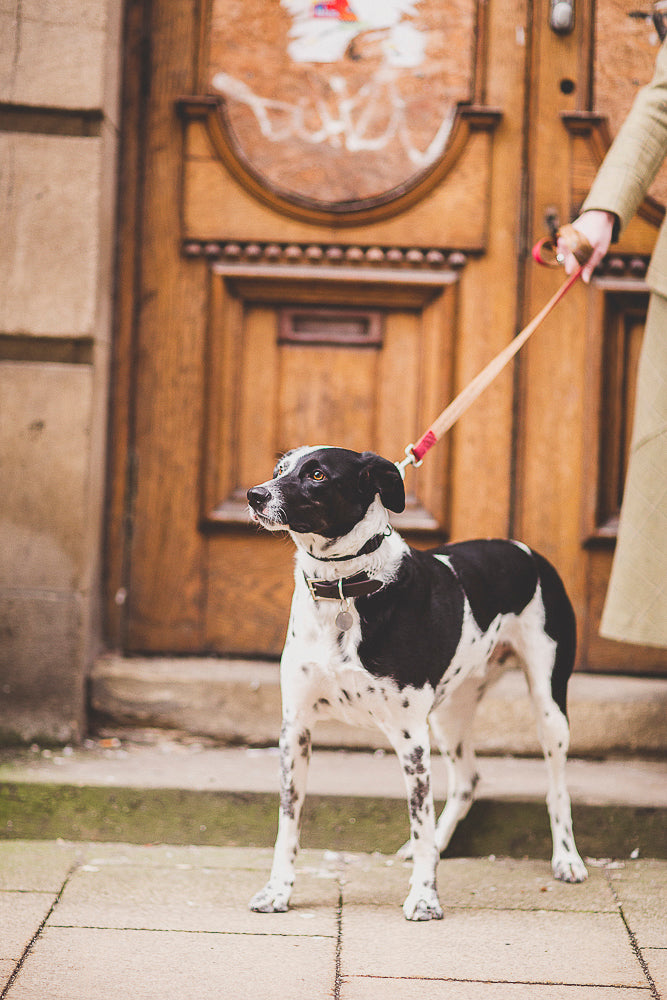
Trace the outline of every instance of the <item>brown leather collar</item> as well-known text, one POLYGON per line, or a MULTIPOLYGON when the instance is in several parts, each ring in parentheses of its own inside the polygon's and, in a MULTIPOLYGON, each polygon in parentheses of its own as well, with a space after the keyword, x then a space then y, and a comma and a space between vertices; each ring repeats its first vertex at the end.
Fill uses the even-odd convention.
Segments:
POLYGON ((384 532, 373 536, 355 553, 343 556, 333 557, 320 556, 310 552, 311 557, 319 561, 334 562, 350 561, 364 555, 373 553, 379 548, 387 537, 392 534, 393 528, 389 524, 384 532))
POLYGON ((304 574, 305 581, 314 600, 325 599, 342 601, 349 598, 368 596, 380 590, 384 585, 380 580, 372 579, 366 572, 361 572, 353 576, 332 581, 327 581, 309 578, 304 574))

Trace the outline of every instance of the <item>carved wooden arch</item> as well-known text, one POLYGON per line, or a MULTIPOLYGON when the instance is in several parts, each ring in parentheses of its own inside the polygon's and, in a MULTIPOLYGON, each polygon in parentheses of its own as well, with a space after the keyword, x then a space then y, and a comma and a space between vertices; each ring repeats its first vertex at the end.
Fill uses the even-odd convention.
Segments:
POLYGON ((385 220, 406 211, 424 198, 440 184, 456 165, 474 134, 485 133, 492 135, 503 116, 499 109, 464 103, 458 105, 445 149, 438 160, 400 185, 377 196, 354 201, 324 202, 285 191, 267 181, 245 156, 235 140, 228 123, 225 99, 221 97, 193 96, 180 99, 177 108, 187 123, 197 121, 203 125, 220 161, 237 181, 256 198, 273 210, 297 220, 314 224, 353 227, 385 220))

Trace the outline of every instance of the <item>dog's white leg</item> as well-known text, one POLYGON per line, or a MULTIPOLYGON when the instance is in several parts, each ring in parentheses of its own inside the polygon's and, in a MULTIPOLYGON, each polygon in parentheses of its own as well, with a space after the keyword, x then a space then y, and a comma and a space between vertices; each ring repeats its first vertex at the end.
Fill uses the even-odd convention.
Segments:
POLYGON ((431 780, 429 735, 428 724, 410 732, 404 730, 399 734, 389 734, 402 766, 407 792, 410 820, 413 866, 409 894, 403 906, 404 916, 410 920, 422 920, 441 919, 443 914, 438 898, 436 884, 436 872, 439 856, 435 843, 435 818, 431 780))
POLYGON ((307 771, 311 749, 311 730, 294 718, 285 717, 283 721, 280 738, 280 800, 279 823, 270 878, 266 886, 255 895, 250 903, 250 909, 259 912, 283 912, 287 910, 294 880, 295 862, 299 844, 299 832, 301 812, 305 796, 307 771))
MULTIPOLYGON (((447 799, 436 826, 436 847, 439 854, 445 850, 458 823, 468 812, 471 807, 478 778, 474 749, 471 742, 472 719, 478 702, 481 683, 476 680, 461 685, 430 716, 431 729, 444 759, 447 772, 447 799)), ((399 854, 404 859, 412 857, 413 845, 410 840, 400 849, 399 854)))
POLYGON ((553 844, 552 869, 555 878, 568 882, 581 882, 587 878, 587 870, 577 851, 573 834, 570 797, 566 785, 565 770, 569 740, 569 726, 566 718, 550 696, 537 698, 535 705, 539 738, 543 749, 548 775, 547 809, 549 813, 553 844))
POLYGON ((479 779, 476 766, 476 760, 472 739, 472 722, 480 695, 480 682, 474 681, 461 686, 435 715, 432 721, 432 729, 446 764, 448 781, 446 802, 437 823, 436 834, 436 843, 439 853, 443 852, 449 843, 457 825, 469 812, 474 798, 474 792, 479 779))
MULTIPOLYGON (((553 844, 552 867, 554 877, 560 880, 573 883, 581 882, 587 878, 587 870, 577 851, 573 834, 570 798, 566 784, 565 771, 569 741, 569 725, 566 717, 553 699, 550 688, 551 671, 546 674, 542 668, 537 677, 528 660, 527 669, 531 698, 536 717, 538 735, 544 754, 548 776, 547 807, 549 813, 553 844)), ((551 649, 542 651, 542 664, 554 660, 554 642, 544 635, 541 641, 543 646, 549 645, 551 649)))

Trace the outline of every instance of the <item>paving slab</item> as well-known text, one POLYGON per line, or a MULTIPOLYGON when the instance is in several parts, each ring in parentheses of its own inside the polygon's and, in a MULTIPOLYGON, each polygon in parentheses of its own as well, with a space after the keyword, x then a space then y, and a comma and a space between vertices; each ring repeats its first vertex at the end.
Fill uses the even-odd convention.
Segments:
POLYGON ((24 843, 8 841, 2 843, 0 858, 0 891, 31 891, 58 894, 67 875, 76 863, 77 859, 82 857, 84 848, 73 843, 35 842, 30 848, 30 865, 26 867, 26 849, 24 843))
MULTIPOLYGON (((87 863, 97 866, 116 865, 126 865, 144 868, 163 867, 170 865, 198 867, 211 869, 261 871, 270 869, 273 852, 271 848, 243 847, 212 847, 196 845, 149 844, 140 845, 116 843, 94 843, 96 844, 67 845, 78 849, 80 857, 85 857, 87 863)), ((299 854, 300 863, 304 865, 311 861, 315 864, 322 859, 322 853, 301 850, 299 854)), ((4 856, 6 845, 0 842, 0 859, 4 856)), ((18 845, 25 851, 25 843, 18 845)))
POLYGON ((379 997, 389 997, 393 1000, 463 1000, 649 1000, 650 994, 649 989, 608 987, 588 987, 539 984, 472 982, 449 980, 420 979, 412 980, 371 977, 356 977, 342 982, 339 1000, 375 1000, 379 997))
POLYGON ((370 906, 352 905, 343 911, 343 944, 341 969, 343 975, 386 975, 395 977, 468 979, 474 967, 475 977, 487 981, 638 987, 646 984, 645 976, 633 951, 622 923, 612 914, 567 913, 542 911, 446 910, 443 921, 431 922, 425 927, 406 922, 400 911, 388 911, 375 921, 370 906))
MULTIPOLYGON (((519 860, 504 858, 448 858, 440 861, 436 875, 441 902, 445 908, 546 910, 576 912, 617 912, 617 904, 602 867, 591 867, 588 879, 583 883, 572 885, 559 882, 552 877, 550 863, 546 861, 519 860)), ((363 904, 371 898, 375 904, 390 905, 402 904, 402 895, 406 895, 412 864, 381 856, 346 855, 343 875, 343 898, 345 904, 363 904)))
POLYGON ((329 938, 199 933, 167 934, 145 930, 74 928, 47 928, 6 993, 7 1000, 114 1000, 126 997, 135 1000, 182 1000, 189 997, 198 1000, 248 1000, 252 997, 288 997, 292 1000, 330 1000, 334 987, 336 943, 329 938))
POLYGON ((642 949, 642 956, 646 963, 653 982, 654 983, 656 995, 661 998, 667 997, 667 948, 654 949, 650 948, 642 949))
POLYGON ((650 859, 640 859, 634 864, 610 871, 610 881, 629 927, 635 936, 640 947, 663 948, 667 949, 667 867, 650 859))
POLYGON ((145 868, 137 866, 98 866, 90 862, 81 868, 69 882, 56 909, 49 919, 48 926, 83 926, 107 928, 222 933, 271 933, 278 931, 283 935, 318 934, 336 939, 339 892, 335 874, 300 871, 292 908, 280 918, 252 913, 247 905, 252 896, 264 885, 266 878, 258 872, 204 868, 187 868, 181 865, 145 868))
POLYGON ((6 888, 0 888, 0 997, 4 1000, 108 1000, 126 996, 143 1000, 273 997, 349 1000, 389 997, 393 1000, 616 1000, 667 1000, 667 949, 661 918, 666 909, 667 860, 595 861, 586 884, 569 886, 552 880, 547 862, 495 857, 443 859, 437 874, 445 913, 442 922, 406 923, 400 908, 407 891, 411 866, 385 855, 306 850, 299 854, 293 907, 287 914, 255 914, 248 910, 248 898, 267 879, 272 852, 247 848, 18 841, 0 842, 0 867, 6 888))
POLYGON ((48 915, 56 899, 55 895, 46 893, 16 892, 0 892, 0 959, 17 962, 48 915))
POLYGON ((6 986, 14 972, 17 964, 15 960, 0 959, 0 990, 3 990, 6 986))

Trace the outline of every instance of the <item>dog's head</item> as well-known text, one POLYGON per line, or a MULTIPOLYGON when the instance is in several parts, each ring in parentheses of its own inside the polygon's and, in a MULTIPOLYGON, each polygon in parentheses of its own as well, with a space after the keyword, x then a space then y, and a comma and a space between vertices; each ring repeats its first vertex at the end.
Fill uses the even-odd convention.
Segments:
POLYGON ((287 452, 274 469, 273 479, 250 489, 247 494, 252 518, 268 530, 289 530, 299 534, 315 534, 328 538, 339 538, 350 533, 363 518, 377 495, 387 510, 402 512, 405 506, 405 494, 402 478, 395 464, 371 452, 360 453, 335 447, 303 447, 287 452))

